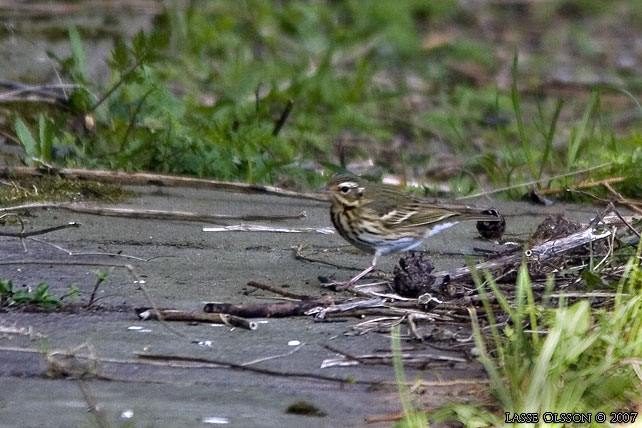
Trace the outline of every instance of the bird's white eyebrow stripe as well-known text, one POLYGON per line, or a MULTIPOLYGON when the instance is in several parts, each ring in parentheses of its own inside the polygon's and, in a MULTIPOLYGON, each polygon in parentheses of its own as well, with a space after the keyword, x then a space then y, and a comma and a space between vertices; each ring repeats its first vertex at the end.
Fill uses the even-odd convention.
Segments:
POLYGON ((346 181, 348 182, 343 182, 339 184, 339 187, 344 187, 355 188, 359 187, 357 183, 350 181, 346 181))

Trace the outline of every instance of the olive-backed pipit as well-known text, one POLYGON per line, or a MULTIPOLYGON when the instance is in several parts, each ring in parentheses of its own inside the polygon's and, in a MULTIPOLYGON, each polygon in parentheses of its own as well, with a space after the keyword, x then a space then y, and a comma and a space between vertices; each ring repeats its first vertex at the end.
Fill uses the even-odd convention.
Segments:
POLYGON ((432 236, 464 220, 491 221, 500 221, 498 217, 483 213, 483 209, 460 205, 449 205, 430 202, 401 192, 392 186, 374 183, 353 175, 336 175, 330 179, 324 189, 331 196, 331 220, 336 230, 347 242, 368 253, 375 255, 370 266, 347 282, 333 284, 340 286, 350 286, 375 268, 379 255, 409 251, 420 245, 425 238, 432 236))

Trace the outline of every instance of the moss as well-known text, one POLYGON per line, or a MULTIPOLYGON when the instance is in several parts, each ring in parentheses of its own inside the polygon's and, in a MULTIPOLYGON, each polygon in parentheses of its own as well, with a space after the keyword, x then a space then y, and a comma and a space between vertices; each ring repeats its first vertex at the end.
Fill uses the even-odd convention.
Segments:
POLYGON ((33 178, 6 181, 0 187, 0 205, 4 206, 30 202, 100 201, 115 203, 120 202, 128 198, 135 196, 135 192, 111 185, 90 181, 71 180, 59 177, 37 177, 33 178))
POLYGON ((303 400, 299 400, 289 405, 285 413, 309 416, 322 417, 326 414, 318 408, 312 404, 308 402, 303 400))

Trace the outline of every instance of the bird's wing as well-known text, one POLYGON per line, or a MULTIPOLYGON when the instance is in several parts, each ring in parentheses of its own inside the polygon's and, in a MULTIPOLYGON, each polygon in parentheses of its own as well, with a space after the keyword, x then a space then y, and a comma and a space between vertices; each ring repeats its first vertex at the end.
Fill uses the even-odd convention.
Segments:
POLYGON ((379 220, 387 227, 394 228, 418 227, 434 225, 446 221, 474 220, 481 221, 500 221, 499 217, 490 214, 479 208, 462 205, 444 204, 414 197, 410 195, 400 195, 398 191, 384 185, 378 185, 376 197, 368 195, 363 207, 378 213, 379 220))
POLYGON ((374 208, 379 213, 379 219, 386 227, 391 228, 421 227, 437 224, 446 221, 461 221, 466 220, 489 221, 500 221, 499 217, 485 213, 481 209, 465 206, 436 204, 420 200, 413 200, 403 204, 385 203, 381 201, 374 201, 369 204, 370 208, 374 208))
POLYGON ((435 205, 428 207, 425 204, 411 203, 395 207, 381 216, 380 219, 387 227, 399 228, 410 227, 417 227, 426 226, 439 223, 450 218, 456 219, 459 215, 457 212, 445 209, 435 205))

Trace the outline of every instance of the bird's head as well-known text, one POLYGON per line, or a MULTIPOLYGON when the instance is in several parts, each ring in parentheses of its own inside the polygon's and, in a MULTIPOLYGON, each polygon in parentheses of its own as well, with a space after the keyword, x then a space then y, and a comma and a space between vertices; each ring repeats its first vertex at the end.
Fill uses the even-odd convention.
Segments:
POLYGON ((331 178, 323 189, 329 194, 333 202, 337 202, 346 206, 357 206, 360 199, 363 198, 365 187, 367 182, 365 180, 353 175, 345 175, 336 175, 331 178))

